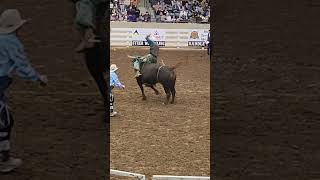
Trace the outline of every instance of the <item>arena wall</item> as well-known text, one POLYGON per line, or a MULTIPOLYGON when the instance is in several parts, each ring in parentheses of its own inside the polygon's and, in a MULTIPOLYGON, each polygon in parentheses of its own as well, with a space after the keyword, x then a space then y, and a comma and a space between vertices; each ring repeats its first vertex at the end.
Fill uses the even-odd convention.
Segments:
POLYGON ((163 47, 177 47, 202 48, 207 46, 207 38, 210 28, 210 24, 204 24, 182 23, 156 23, 134 22, 111 22, 111 46, 123 46, 127 47, 134 46, 149 46, 145 39, 145 36, 150 33, 152 34, 158 44, 163 47))

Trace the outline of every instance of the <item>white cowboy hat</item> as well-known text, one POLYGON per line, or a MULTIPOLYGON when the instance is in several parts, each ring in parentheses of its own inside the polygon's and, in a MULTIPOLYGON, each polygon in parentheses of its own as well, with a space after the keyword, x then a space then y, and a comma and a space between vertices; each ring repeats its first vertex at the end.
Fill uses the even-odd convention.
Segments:
POLYGON ((0 19, 0 34, 7 34, 11 33, 15 31, 27 22, 29 20, 22 19, 18 10, 16 9, 7 9, 1 14, 0 19))
POLYGON ((112 64, 110 67, 110 71, 113 72, 114 72, 119 69, 117 68, 116 64, 112 64))

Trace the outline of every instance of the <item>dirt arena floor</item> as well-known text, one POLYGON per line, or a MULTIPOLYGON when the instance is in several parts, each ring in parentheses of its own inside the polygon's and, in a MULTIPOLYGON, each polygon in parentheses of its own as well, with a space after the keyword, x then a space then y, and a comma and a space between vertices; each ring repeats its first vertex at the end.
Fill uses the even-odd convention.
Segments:
MULTIPOLYGON (((210 133, 210 104, 210 75, 209 58, 205 50, 170 50, 160 49, 159 61, 163 60, 165 64, 171 66, 181 62, 183 64, 176 69, 177 76, 176 87, 176 100, 175 104, 164 105, 165 95, 163 88, 159 83, 156 88, 160 91, 160 95, 155 95, 152 89, 145 88, 147 100, 142 102, 141 92, 134 77, 134 72, 130 67, 131 61, 126 55, 144 55, 149 49, 133 48, 112 48, 110 63, 115 63, 119 68, 119 78, 126 85, 126 90, 114 90, 115 102, 115 109, 120 115, 111 119, 111 168, 114 169, 144 174, 148 176, 155 175, 175 175, 206 176, 210 176, 210 133)), ((112 175, 112 179, 118 179, 118 177, 112 175)))
POLYGON ((319 46, 319 12, 320 7, 317 1, 311 1, 307 3, 300 1, 290 1, 290 7, 286 1, 248 1, 216 0, 217 5, 214 10, 215 18, 215 43, 213 66, 211 70, 214 85, 212 89, 211 99, 214 104, 212 108, 213 126, 213 153, 212 169, 217 180, 284 180, 288 179, 295 180, 320 179, 319 122, 320 87, 319 80, 320 75, 319 46))
POLYGON ((12 136, 12 151, 14 156, 18 156, 24 160, 23 166, 14 173, 0 177, 1 180, 71 180, 106 179, 107 138, 106 129, 101 119, 103 112, 101 99, 96 86, 87 70, 82 56, 76 54, 72 49, 76 46, 77 38, 73 30, 72 21, 71 4, 66 1, 57 2, 53 0, 43 1, 30 0, 26 1, 9 0, 1 1, 0 5, 9 8, 18 8, 21 12, 23 18, 33 18, 20 32, 21 39, 24 44, 30 60, 39 72, 48 75, 49 82, 47 88, 42 88, 35 84, 27 83, 15 77, 14 82, 10 89, 10 103, 15 119, 15 124, 12 136))
MULTIPOLYGON (((7 8, 16 8, 20 10, 23 17, 32 19, 20 32, 21 38, 31 62, 39 72, 48 75, 49 82, 48 87, 42 88, 35 84, 27 83, 16 78, 10 89, 10 103, 16 120, 12 136, 12 154, 25 160, 23 166, 14 173, 9 175, 1 176, 1 179, 12 180, 71 180, 106 179, 106 155, 107 138, 106 129, 101 121, 102 111, 102 103, 96 86, 88 72, 81 56, 74 53, 73 49, 76 45, 77 38, 72 25, 72 5, 66 1, 57 2, 52 0, 42 1, 31 0, 27 1, 3 0, 1 6, 7 8)), ((140 92, 134 79, 132 70, 129 66, 129 60, 123 50, 112 52, 111 62, 115 62, 120 68, 120 77, 127 88, 123 91, 115 90, 116 106, 119 116, 113 119, 111 145, 112 167, 116 169, 136 172, 148 175, 157 174, 188 175, 209 175, 209 61, 205 51, 161 51, 161 56, 169 66, 181 61, 186 63, 177 70, 177 95, 176 104, 167 106, 162 105, 164 97, 162 89, 158 86, 162 95, 156 96, 147 88, 146 93, 149 100, 141 102, 140 92)), ((137 55, 146 53, 145 50, 137 51, 137 55)), ((135 55, 130 50, 128 54, 135 55)))

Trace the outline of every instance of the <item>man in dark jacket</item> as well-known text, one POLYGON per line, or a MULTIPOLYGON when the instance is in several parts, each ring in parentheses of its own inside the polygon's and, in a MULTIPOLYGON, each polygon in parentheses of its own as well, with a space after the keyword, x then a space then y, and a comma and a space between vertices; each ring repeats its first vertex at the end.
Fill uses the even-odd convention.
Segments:
POLYGON ((208 50, 207 48, 207 53, 210 57, 211 53, 211 48, 210 35, 210 31, 209 29, 207 40, 208 50))
POLYGON ((96 36, 94 32, 96 27, 94 22, 97 6, 101 4, 99 3, 107 2, 107 0, 72 0, 75 4, 76 8, 75 25, 76 31, 77 29, 80 34, 81 38, 81 40, 80 44, 76 47, 76 51, 78 52, 82 52, 84 50, 88 48, 92 48, 96 42, 99 42, 99 40, 96 40, 96 36))
POLYGON ((150 34, 146 36, 146 39, 150 47, 150 50, 148 54, 144 56, 140 57, 141 56, 136 57, 128 56, 129 58, 133 58, 133 68, 136 72, 136 73, 135 77, 139 77, 141 75, 140 70, 141 65, 144 63, 157 63, 157 58, 159 54, 159 47, 157 43, 150 38, 151 34, 150 34))

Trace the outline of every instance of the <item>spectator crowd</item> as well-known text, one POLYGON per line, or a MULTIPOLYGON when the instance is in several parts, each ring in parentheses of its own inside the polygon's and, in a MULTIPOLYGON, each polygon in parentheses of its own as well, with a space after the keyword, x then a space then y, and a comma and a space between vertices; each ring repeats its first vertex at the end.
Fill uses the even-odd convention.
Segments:
POLYGON ((119 0, 115 0, 110 3, 111 14, 110 21, 122 21, 135 22, 139 21, 150 22, 151 20, 151 16, 147 11, 145 14, 141 15, 140 10, 132 3, 131 3, 128 5, 122 1, 122 2, 117 1, 119 0))
POLYGON ((146 22, 151 22, 151 13, 155 14, 155 22, 180 23, 209 23, 210 17, 210 11, 209 0, 149 0, 150 3, 154 12, 148 12, 141 14, 139 9, 132 2, 129 4, 125 4, 123 0, 113 0, 110 6, 111 10, 111 21, 122 21, 135 22, 139 21, 146 22))
POLYGON ((150 2, 155 12, 156 18, 156 22, 182 22, 203 23, 209 23, 210 13, 209 0, 150 0, 150 2))

